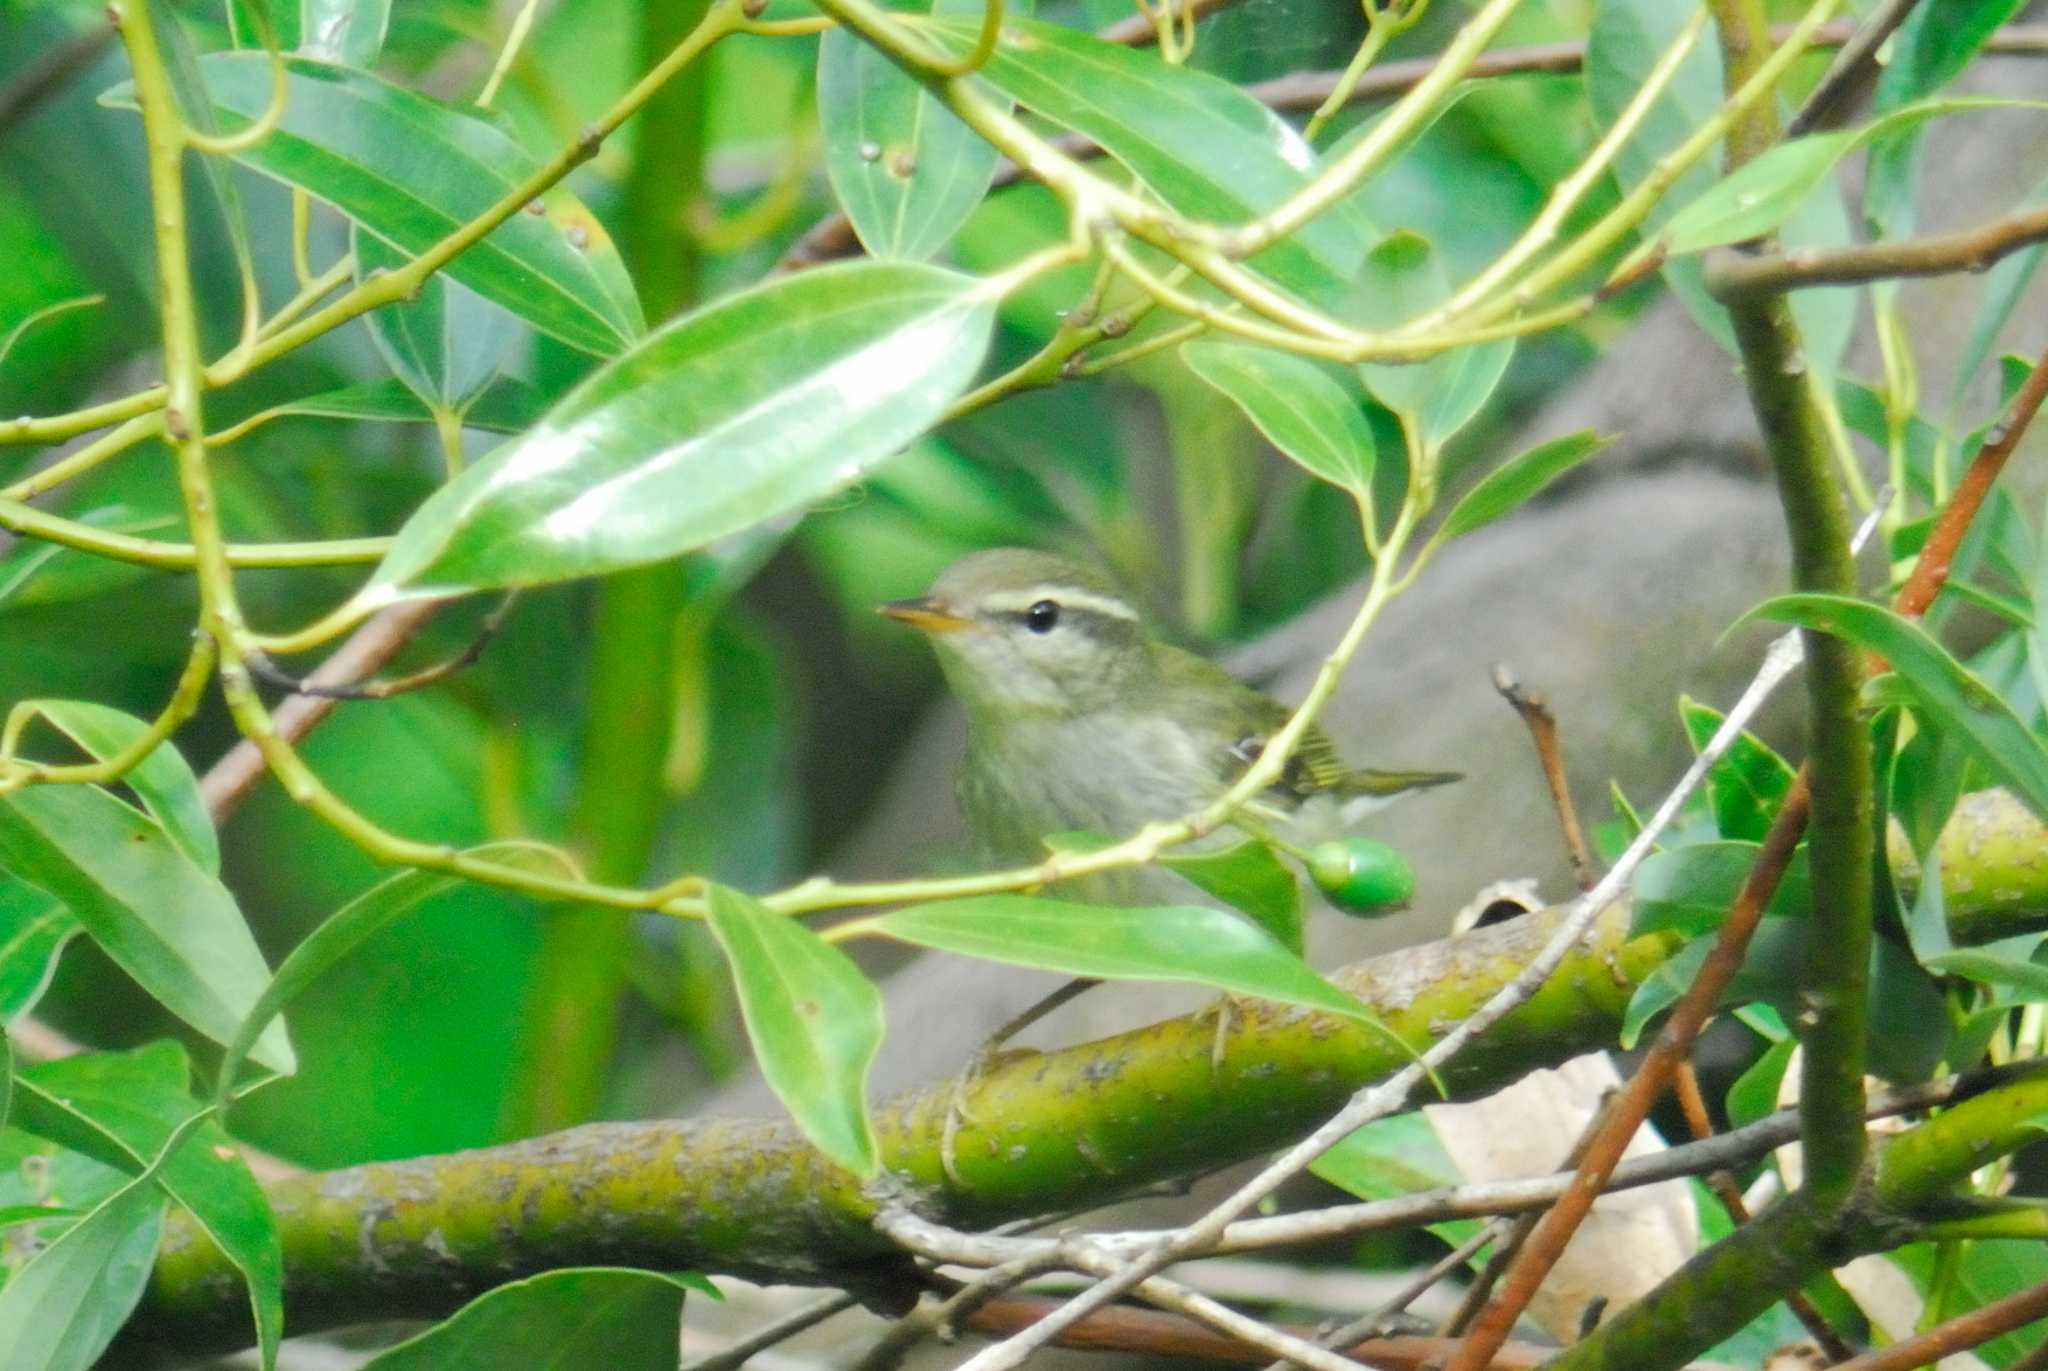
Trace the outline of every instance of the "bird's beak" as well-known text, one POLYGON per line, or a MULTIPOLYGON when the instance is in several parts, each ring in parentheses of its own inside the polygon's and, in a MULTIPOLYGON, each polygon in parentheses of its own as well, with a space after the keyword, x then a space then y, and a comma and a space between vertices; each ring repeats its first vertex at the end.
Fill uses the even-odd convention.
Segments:
POLYGON ((973 621, 957 614, 941 600, 927 596, 885 602, 876 608, 880 615, 928 633, 950 633, 969 627, 973 621))

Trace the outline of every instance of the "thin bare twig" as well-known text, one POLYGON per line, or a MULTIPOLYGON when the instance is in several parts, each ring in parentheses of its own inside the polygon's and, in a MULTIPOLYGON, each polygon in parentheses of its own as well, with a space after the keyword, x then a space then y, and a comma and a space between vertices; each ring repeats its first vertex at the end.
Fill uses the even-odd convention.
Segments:
POLYGON ((2048 238, 2048 209, 2013 213, 1970 229, 1906 240, 1830 248, 1799 248, 1776 253, 1750 254, 1733 248, 1713 250, 1704 259, 1708 290, 1724 302, 1810 287, 1851 284, 1878 280, 1984 271, 2005 255, 2048 238))
MULTIPOLYGON (((1143 1352, 1153 1356, 1256 1366, 1267 1361, 1261 1349, 1242 1340, 1209 1330, 1179 1314, 1112 1306, 1059 1333, 1055 1344, 1073 1348, 1143 1352)), ((1450 1344, 1438 1338, 1400 1336, 1365 1339, 1341 1350, 1346 1360, 1387 1371, 1418 1371, 1442 1359, 1450 1344)), ((994 1335, 1014 1335, 1032 1327, 1061 1306, 1058 1300, 1035 1296, 1011 1296, 982 1308, 968 1324, 976 1332, 994 1335)), ((1493 1371, 1531 1371, 1554 1351, 1529 1345, 1509 1345, 1492 1364, 1493 1371)), ((1300 1338, 1309 1330, 1289 1329, 1289 1333, 1300 1338)))
POLYGON ((483 621, 474 637, 461 650, 440 662, 398 678, 327 683, 319 679, 319 672, 301 677, 284 671, 265 653, 253 649, 245 654, 250 673, 264 682, 299 695, 317 696, 335 700, 383 700, 431 686, 469 667, 481 658, 517 601, 517 593, 508 593, 483 621))
MULTIPOLYGON (((1440 1282, 1462 1267, 1487 1245, 1504 1237, 1511 1229, 1510 1221, 1497 1219, 1484 1225, 1470 1237, 1423 1270, 1379 1307, 1360 1317, 1320 1333, 1316 1340, 1320 1345, 1331 1348, 1355 1348, 1360 1340, 1389 1336, 1387 1324, 1440 1282)), ((1265 1371, 1288 1371, 1292 1363, 1280 1361, 1271 1364, 1265 1371)))
POLYGON ((1516 711, 1529 730, 1560 824, 1563 841, 1580 891, 1590 890, 1598 879, 1597 863, 1586 839, 1569 787, 1564 767, 1555 716, 1544 697, 1525 689, 1508 663, 1497 663, 1492 670, 1493 687, 1516 711))
POLYGON ((810 1303, 758 1329, 731 1345, 716 1352, 682 1364, 680 1371, 737 1371, 754 1355, 802 1333, 836 1315, 858 1306, 859 1300, 853 1295, 838 1293, 810 1303))
POLYGON ((1843 1362, 1835 1371, 1911 1371, 1930 1365, 1951 1354, 1969 1349, 2048 1316, 2048 1283, 2042 1283, 1983 1306, 1919 1334, 1843 1362))
MULTIPOLYGON (((440 608, 440 601, 421 600, 404 602, 385 610, 358 629, 309 679, 321 685, 350 683, 375 673, 424 627, 440 608)), ((216 827, 235 811, 266 770, 260 748, 243 738, 206 772, 200 783, 201 796, 216 827)), ((285 702, 273 713, 276 732, 288 742, 298 743, 335 709, 337 700, 319 695, 299 695, 285 702)))

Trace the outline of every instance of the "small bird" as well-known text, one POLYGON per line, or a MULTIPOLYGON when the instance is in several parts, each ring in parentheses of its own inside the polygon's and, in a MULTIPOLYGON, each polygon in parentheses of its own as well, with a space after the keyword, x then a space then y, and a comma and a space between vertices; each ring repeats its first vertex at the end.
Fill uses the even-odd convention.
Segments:
MULTIPOLYGON (((1193 654, 1151 637, 1136 610, 1104 577, 1047 553, 1005 548, 970 554, 943 571, 926 596, 882 604, 879 613, 925 632, 969 718, 969 743, 957 790, 963 818, 986 861, 1019 865, 1044 858, 1046 835, 1081 830, 1123 838, 1150 821, 1180 818, 1210 804, 1241 776, 1294 711, 1193 654)), ((1402 792, 1457 781, 1457 772, 1351 770, 1323 731, 1312 727, 1256 807, 1261 818, 1306 841, 1329 834, 1402 792)), ((1079 898, 1122 904, 1200 901, 1192 886, 1164 868, 1136 868, 1085 878, 1061 890, 1079 898)))

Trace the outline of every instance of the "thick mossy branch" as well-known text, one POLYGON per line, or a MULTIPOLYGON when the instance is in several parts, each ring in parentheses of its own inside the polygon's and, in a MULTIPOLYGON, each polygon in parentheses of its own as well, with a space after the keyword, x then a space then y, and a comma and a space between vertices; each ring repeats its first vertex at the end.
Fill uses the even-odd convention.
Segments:
MULTIPOLYGON (((959 1188, 946 1182, 939 1154, 951 1083, 886 1102, 877 1113, 887 1184, 868 1191, 777 1121, 721 1121, 591 1125, 527 1143, 315 1175, 270 1188, 285 1248, 287 1326, 296 1333, 374 1319, 446 1315, 480 1290, 553 1266, 614 1263, 726 1273, 767 1281, 848 1286, 883 1304, 910 1290, 907 1261, 869 1226, 881 1202, 907 1196, 931 1217, 968 1228, 1106 1201, 1140 1186, 1257 1155, 1302 1136, 1363 1086, 1405 1065, 1409 1055, 1380 1032, 1358 1023, 1260 1003, 1236 1004, 1214 1069, 1215 1017, 1195 1014, 1071 1049, 1001 1062, 976 1084, 958 1146, 959 1188)), ((1527 1072, 1610 1042, 1631 991, 1672 949, 1664 938, 1626 939, 1626 913, 1619 905, 1538 995, 1460 1057, 1446 1081, 1458 1095, 1480 1095, 1527 1072)), ((1393 1031, 1419 1046, 1453 1026, 1517 973, 1553 929, 1552 915, 1544 914, 1360 963, 1333 977, 1375 1009, 1393 1031)), ((247 1300, 237 1273, 193 1224, 175 1222, 123 1347, 184 1352, 239 1346, 249 1341, 247 1300)))

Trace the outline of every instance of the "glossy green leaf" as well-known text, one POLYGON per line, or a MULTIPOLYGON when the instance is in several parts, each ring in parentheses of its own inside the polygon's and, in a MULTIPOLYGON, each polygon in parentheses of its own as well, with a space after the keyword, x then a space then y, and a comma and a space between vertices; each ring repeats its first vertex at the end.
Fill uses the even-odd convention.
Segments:
MULTIPOLYGON (((168 837, 157 822, 95 786, 37 786, 0 798, 0 864, 63 902, 100 947, 166 1008, 214 1040, 227 1043, 269 979, 269 972, 231 894, 168 837)), ((295 1062, 282 1024, 272 1025, 253 1054, 271 1068, 290 1073, 295 1062)))
POLYGON ((373 65, 381 52, 390 19, 391 0, 300 0, 298 42, 301 51, 310 56, 350 66, 365 67, 373 65))
MULTIPOLYGON (((1386 235, 1369 250, 1362 262, 1357 283, 1361 322, 1372 328, 1400 325, 1438 305, 1448 295, 1448 277, 1442 262, 1428 238, 1404 228, 1386 235)), ((1368 389, 1386 408, 1415 420, 1433 396, 1440 377, 1433 362, 1405 364, 1363 363, 1356 368, 1368 389)))
POLYGON ((1614 441, 1587 429, 1527 449, 1493 470, 1460 498, 1434 537, 1445 541, 1469 533, 1513 511, 1551 482, 1614 441))
MULTIPOLYGON (((1716 823, 1723 839, 1761 842, 1794 778, 1792 766, 1748 730, 1743 730, 1707 775, 1707 788, 1716 823)), ((1695 753, 1703 751, 1724 721, 1725 715, 1684 695, 1679 702, 1682 722, 1695 753)))
POLYGON ((730 963, 747 1029, 763 1076, 810 1140, 830 1159, 860 1176, 873 1176, 879 1170, 879 1155, 866 1104, 866 1081, 884 1032, 881 994, 849 957, 799 921, 773 913, 746 895, 714 884, 708 897, 708 924, 730 963))
POLYGON ((1753 239, 1775 231, 1821 185, 1842 159, 1868 143, 1942 115, 2000 108, 2047 108, 2041 102, 1979 97, 1925 102, 1896 109, 1858 129, 1812 135, 1778 145, 1739 167, 1675 213, 1659 235, 1665 251, 1674 255, 1698 252, 1710 247, 1753 239))
POLYGON ((982 282, 919 264, 859 262, 777 279, 679 319, 572 390, 538 426, 474 464, 428 500, 404 527, 357 602, 366 609, 413 595, 538 584, 596 574, 678 555, 769 518, 795 511, 858 477, 932 425, 975 375, 993 325, 994 299, 982 282))
MULTIPOLYGON (((213 1099, 224 1103, 246 1058, 266 1028, 293 998, 371 939, 460 882, 459 877, 435 871, 413 870, 390 877, 336 911, 293 949, 249 1009, 227 1045, 217 1072, 213 1099)), ((577 875, 573 863, 555 848, 528 842, 503 842, 474 848, 470 855, 536 872, 567 876, 577 875)))
POLYGON ((1179 851, 1162 857, 1160 862, 1210 895, 1248 915, 1289 951, 1299 957, 1304 951, 1304 920, 1301 890, 1294 872, 1264 843, 1249 839, 1217 851, 1179 851))
MULTIPOLYGON (((305 417, 416 423, 433 423, 433 414, 406 383, 395 377, 358 383, 280 404, 264 411, 265 418, 305 417)), ((507 433, 520 432, 537 422, 546 409, 541 396, 531 385, 516 378, 499 377, 471 400, 463 412, 464 427, 507 433)))
MULTIPOLYGON (((1001 41, 977 75, 1031 110, 1098 143, 1176 212, 1226 224, 1245 222, 1281 203, 1313 177, 1317 160, 1298 133, 1254 97, 1218 76, 1165 62, 1152 49, 1121 46, 1069 28, 1025 20, 1006 20, 1001 41)), ((1342 204, 1318 216, 1285 239, 1249 260, 1275 281, 1325 308, 1343 308, 1351 296, 1353 279, 1372 239, 1370 226, 1355 208, 1342 204)), ((934 23, 929 30, 950 51, 963 54, 974 44, 979 22, 934 23)))
POLYGON ((1516 339, 1506 338, 1487 343, 1462 347, 1430 359, 1419 365, 1434 378, 1433 390, 1420 411, 1420 427, 1426 441, 1440 446, 1465 427, 1475 417, 1499 385, 1516 350, 1516 339))
POLYGON ((106 296, 96 294, 62 300, 34 309, 11 325, 4 335, 0 335, 0 366, 4 366, 7 358, 18 341, 44 322, 78 310, 104 304, 106 296))
MULTIPOLYGON (((492 383, 509 344, 519 335, 501 310, 461 284, 439 273, 429 278, 411 298, 377 309, 364 319, 382 357, 398 379, 427 407, 460 412, 492 383)), ((357 226, 351 235, 359 282, 375 272, 387 272, 402 267, 410 258, 357 226)))
POLYGON ((33 1008, 54 975, 59 954, 82 928, 62 902, 26 882, 0 876, 0 1026, 33 1008))
POLYGON ((1247 344, 1202 341, 1182 345, 1181 357, 1197 375, 1231 399, 1276 448, 1311 474, 1360 496, 1370 490, 1375 459, 1375 442, 1358 400, 1315 362, 1276 350, 1247 344))
POLYGON ((498 1371, 509 1366, 534 1366, 536 1349, 546 1349, 546 1367, 563 1369, 604 1367, 608 1371, 675 1371, 681 1339, 681 1316, 686 1295, 691 1289, 717 1297, 717 1291, 699 1276, 616 1268, 566 1268, 500 1286, 481 1295, 446 1320, 370 1359, 363 1371, 498 1371))
MULTIPOLYGON (((1757 843, 1726 841, 1678 847, 1654 854, 1641 865, 1632 886, 1631 925, 1632 936, 1668 929, 1693 934, 1718 926, 1757 860, 1757 843)), ((1811 907, 1810 885, 1804 854, 1799 854, 1787 870, 1765 912, 1771 916, 1803 916, 1811 907)))
POLYGON ((1990 686, 1969 671, 1919 625, 1878 606, 1844 597, 1799 593, 1775 598, 1749 612, 1743 620, 1759 618, 1788 622, 1841 637, 1886 659, 1931 721, 1964 741, 1988 772, 2022 799, 2038 815, 2048 815, 2048 749, 1990 686))
MULTIPOLYGON (((536 168, 536 160, 494 124, 461 107, 442 104, 360 71, 292 56, 286 110, 277 131, 234 157, 262 174, 311 192, 408 256, 424 252, 502 199, 536 168)), ((574 195, 559 185, 538 197, 541 213, 519 212, 444 268, 451 277, 559 340, 587 352, 610 355, 639 337, 644 327, 631 282, 602 225, 574 195)), ((229 131, 245 126, 266 107, 269 91, 269 60, 261 53, 215 53, 200 60, 200 70, 222 126, 229 131)), ((103 98, 123 107, 133 106, 132 91, 125 86, 103 98)))
MULTIPOLYGON (((120 779, 162 828, 167 838, 207 873, 218 874, 220 859, 218 838, 202 797, 197 776, 174 745, 167 741, 158 745, 120 779)), ((148 724, 120 711, 93 702, 66 700, 31 700, 14 707, 35 712, 95 758, 104 761, 129 746, 148 732, 148 724)))
MULTIPOLYGON (((183 1049, 166 1041, 130 1053, 85 1055, 31 1066, 20 1072, 16 1124, 29 1132, 131 1173, 146 1171, 200 1106, 187 1095, 189 1068, 183 1049)), ((158 1184, 186 1210, 243 1275, 250 1291, 254 1322, 264 1366, 272 1365, 282 1330, 283 1251, 267 1198, 217 1119, 192 1128, 153 1174, 158 1184)))
POLYGON ((911 944, 1013 964, 1097 978, 1178 981, 1326 1011, 1379 1027, 1378 1021, 1364 1005, 1325 980, 1260 927, 1224 910, 1194 906, 1132 907, 1097 906, 1037 897, 1001 894, 907 906, 870 920, 872 930, 911 944))
MULTIPOLYGON (((1985 1239, 1956 1243, 1916 1243, 1890 1253, 1888 1259, 1904 1270, 1921 1292, 1939 1289, 1954 1311, 1972 1311, 2048 1281, 2048 1246, 2037 1239, 1985 1239)), ((1969 1352, 1985 1365, 2002 1371, 2035 1351, 2041 1339, 2038 1323, 2030 1323, 1975 1345, 1969 1352)))
POLYGON ((1948 1052, 1952 1030, 1948 1004, 1936 981, 1908 950, 1889 938, 1879 938, 1873 943, 1866 1016, 1869 1027, 1868 1054, 1870 1073, 1892 1082, 1916 1082, 1928 1079, 1938 1068, 1948 1052))
POLYGON ((93 1366, 138 1302, 149 1277, 162 1228, 166 1201, 154 1184, 135 1182, 112 1195, 64 1232, 0 1286, 0 1365, 11 1371, 84 1371, 93 1366))
MULTIPOLYGON (((828 178, 858 237, 872 257, 920 260, 931 257, 954 235, 987 192, 999 156, 995 148, 972 131, 923 86, 868 43, 843 28, 833 28, 819 39, 817 101, 828 178)), ((980 16, 983 0, 910 0, 890 7, 904 13, 980 16)))

